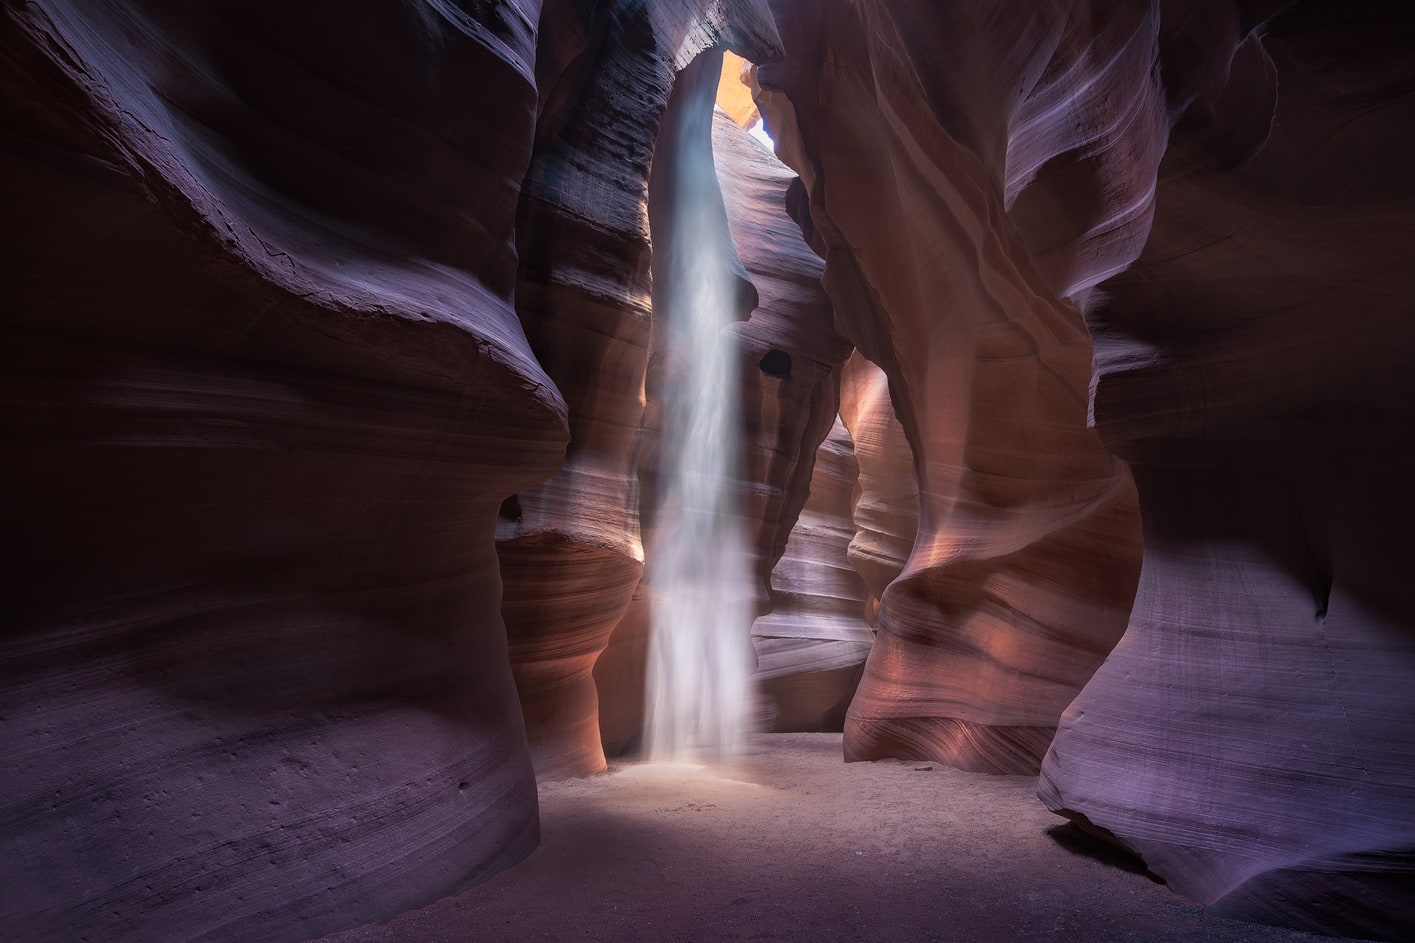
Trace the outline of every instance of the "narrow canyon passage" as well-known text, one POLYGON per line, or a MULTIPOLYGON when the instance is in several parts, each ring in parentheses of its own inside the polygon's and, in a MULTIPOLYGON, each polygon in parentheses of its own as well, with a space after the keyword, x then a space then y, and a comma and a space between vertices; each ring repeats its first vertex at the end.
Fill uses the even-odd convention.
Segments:
POLYGON ((1182 941, 1415 940, 1415 309, 1415 4, 1370 0, 409 0, 292 4, 222 0, 0 0, 0 468, 0 943, 299 943, 303 941, 730 940, 1182 941), (654 773, 662 746, 732 760, 731 770, 654 773))
POLYGON ((324 937, 325 943, 448 943, 513 940, 604 940, 651 943, 740 940, 811 941, 1161 941, 1216 943, 1315 943, 1333 938, 1216 918, 1142 875, 1067 850, 1047 833, 1061 824, 1036 801, 1034 776, 995 776, 906 761, 842 764, 840 734, 771 734, 752 739, 741 762, 732 771, 615 763, 607 775, 541 784, 542 845, 526 861, 488 882, 380 924, 324 937))

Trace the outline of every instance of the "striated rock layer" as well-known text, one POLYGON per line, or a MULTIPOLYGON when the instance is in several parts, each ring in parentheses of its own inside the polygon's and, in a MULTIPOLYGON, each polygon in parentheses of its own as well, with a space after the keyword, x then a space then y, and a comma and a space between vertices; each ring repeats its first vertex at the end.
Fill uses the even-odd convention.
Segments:
POLYGON ((1048 805, 1109 834, 1138 853, 1177 890, 1226 914, 1363 937, 1411 939, 1415 923, 1415 615, 1406 587, 1415 522, 1407 492, 1415 476, 1412 308, 1415 304, 1415 191, 1409 173, 1415 151, 1411 17, 1381 4, 1302 4, 1262 24, 1226 4, 1210 4, 1209 21, 1167 14, 1161 45, 1166 69, 1199 42, 1214 48, 1213 61, 1169 94, 1186 106, 1160 172, 1155 230, 1134 269, 1106 285, 1109 301, 1090 315, 1097 342, 1096 424, 1106 443, 1134 466, 1145 526, 1145 562, 1130 627, 1111 657, 1067 712, 1043 769, 1040 793, 1048 805))
POLYGON ((743 496, 743 510, 750 523, 754 585, 759 613, 769 609, 769 578, 807 500, 816 453, 836 420, 840 368, 851 346, 833 330, 833 313, 820 282, 822 262, 805 242, 787 210, 788 194, 798 178, 719 108, 713 115, 712 142, 714 163, 733 246, 757 298, 748 318, 731 330, 741 352, 740 375, 741 450, 739 474, 743 496))
POLYGON ((562 460, 567 408, 529 349, 511 305, 516 188, 532 151, 534 3, 503 3, 474 18, 401 2, 365 4, 353 21, 326 4, 184 2, 73 3, 56 0, 0 8, 0 181, 6 213, 0 427, 5 463, 0 792, 0 915, 7 937, 25 940, 292 940, 390 916, 518 860, 537 842, 536 795, 501 624, 493 526, 501 498, 544 477, 562 460))
POLYGON ((842 368, 840 418, 848 432, 858 467, 857 490, 852 512, 854 532, 848 547, 848 561, 864 582, 868 595, 864 615, 869 626, 877 625, 880 599, 889 585, 901 573, 913 547, 918 527, 919 499, 911 446, 893 410, 886 374, 855 351, 842 368))
POLYGON ((504 3, 464 10, 385 1, 337 18, 321 6, 130 3, 7 5, 0 34, 7 201, 15 222, 4 265, 15 302, 5 316, 4 428, 14 489, 7 510, 5 657, 6 926, 25 939, 297 938, 388 916, 514 861, 535 845, 535 800, 521 712, 512 686, 493 528, 510 588, 503 605, 524 715, 545 769, 587 771, 602 765, 589 669, 628 605, 640 568, 633 476, 647 344, 646 166, 674 74, 702 49, 726 41, 760 57, 771 25, 753 0, 643 4, 504 3))
MULTIPOLYGON (((571 438, 562 470, 538 488, 521 493, 504 507, 498 537, 511 656, 537 771, 542 776, 584 775, 605 769, 592 668, 624 615, 643 572, 637 471, 651 333, 650 244, 647 210, 650 165, 676 73, 709 45, 726 42, 765 56, 771 48, 770 24, 751 1, 717 4, 696 0, 648 5, 630 0, 601 4, 557 0, 545 6, 537 62, 540 95, 535 149, 522 192, 516 227, 520 258, 516 305, 532 348, 568 402, 571 438)), ((607 696, 623 699, 633 683, 607 696)))
MULTIPOLYGON (((751 627, 758 666, 756 677, 773 730, 838 730, 871 642, 862 617, 862 590, 844 555, 850 536, 851 491, 856 475, 849 438, 837 418, 841 366, 852 348, 834 329, 833 313, 820 282, 823 265, 788 212, 799 196, 799 179, 723 110, 717 111, 713 127, 714 160, 734 245, 759 298, 755 310, 734 332, 743 354, 741 403, 743 452, 740 472, 747 515, 753 528, 754 574, 760 616, 751 627)), ((727 56, 717 99, 723 103, 722 85, 741 87, 741 61, 727 56)), ((756 114, 738 109, 741 123, 755 122, 756 114)))
POLYGON ((809 227, 827 262, 825 278, 841 332, 887 374, 898 417, 912 449, 920 503, 918 535, 901 574, 883 592, 876 640, 845 726, 846 758, 931 757, 970 769, 1017 773, 1037 769, 1061 713, 1123 631, 1139 564, 1138 516, 1129 475, 1086 426, 1091 346, 1076 302, 1139 252, 1150 210, 1147 166, 1157 162, 1166 126, 1158 90, 1146 79, 1153 54, 1152 23, 1126 3, 1017 6, 1003 14, 990 5, 834 0, 810 4, 773 3, 787 56, 759 68, 759 103, 783 159, 801 174, 808 198, 809 227), (1069 199, 1085 185, 1084 225, 1058 229, 1026 206, 1069 199))
POLYGON ((848 548, 855 533, 851 513, 858 472, 848 432, 838 419, 816 454, 809 494, 781 557, 771 573, 771 609, 755 621, 752 631, 758 662, 756 677, 771 717, 769 728, 776 732, 841 730, 873 639, 863 613, 866 589, 848 561, 848 548))

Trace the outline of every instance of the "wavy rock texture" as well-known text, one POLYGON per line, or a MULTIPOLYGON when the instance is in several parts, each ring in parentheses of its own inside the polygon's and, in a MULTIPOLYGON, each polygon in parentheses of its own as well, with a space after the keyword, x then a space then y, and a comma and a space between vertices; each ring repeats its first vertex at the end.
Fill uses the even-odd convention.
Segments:
MULTIPOLYGON (((566 258, 582 258, 582 269, 569 277, 594 287, 573 287, 580 296, 633 285, 635 295, 618 315, 618 331, 628 331, 634 344, 618 343, 614 357, 585 357, 599 342, 590 337, 553 336, 554 358, 576 364, 576 386, 585 389, 588 408, 603 411, 607 388, 620 390, 620 414, 635 416, 633 447, 602 447, 598 475, 612 485, 627 482, 627 505, 604 505, 566 487, 544 502, 559 508, 561 530, 595 531, 611 520, 626 535, 619 561, 641 561, 654 543, 654 515, 661 492, 659 448, 662 438, 661 387, 666 369, 662 324, 648 324, 648 311, 664 319, 674 306, 674 284, 690 246, 674 247, 667 216, 676 199, 674 173, 676 139, 689 112, 699 127, 699 156, 707 161, 701 180, 712 181, 709 122, 722 51, 711 44, 730 44, 759 58, 773 55, 778 42, 768 12, 755 0, 732 3, 624 4, 598 10, 593 24, 608 31, 588 44, 569 70, 596 69, 601 91, 588 102, 574 101, 567 130, 554 138, 564 164, 545 170, 546 189, 567 206, 560 211, 569 240, 546 255, 560 280, 566 280, 566 258), (602 227, 579 218, 592 211, 605 217, 597 204, 575 209, 572 202, 607 185, 616 191, 617 223, 614 252, 583 254, 584 234, 579 229, 602 227), (654 231, 654 253, 649 253, 649 231, 654 231), (607 113, 619 116, 614 122, 600 122, 607 113), (665 209, 655 219, 652 204, 665 209)), ((618 622, 596 627, 592 677, 600 714, 567 739, 561 729, 579 708, 558 667, 549 672, 559 691, 537 701, 565 698, 570 709, 552 708, 542 728, 548 741, 573 742, 571 754, 590 761, 553 767, 553 776, 603 770, 604 757, 637 748, 644 722, 645 671, 652 590, 647 579, 617 582, 618 622), (597 720, 599 744, 589 737, 597 720)), ((744 315, 756 301, 739 263, 722 277, 737 286, 744 315)), ((542 610, 535 623, 556 628, 552 611, 563 603, 528 592, 525 597, 542 610)), ((584 318, 586 333, 604 333, 616 324, 612 316, 584 318)), ((525 667, 545 655, 528 647, 525 667)), ((719 239, 731 246, 724 216, 719 239)), ((559 644, 548 637, 551 661, 559 644)))
MULTIPOLYGON (((1108 445, 1133 463, 1145 521, 1145 563, 1129 631, 1067 713, 1044 767, 1040 793, 1049 806, 1111 833, 1183 893, 1226 914, 1364 937, 1408 940, 1415 932, 1415 731, 1415 614, 1406 590, 1415 520, 1406 492, 1415 475, 1412 305, 1415 189, 1408 173, 1415 151, 1411 17, 1379 4, 1303 4, 1259 27, 1228 8, 1225 54, 1187 74, 1194 102, 1177 127, 1161 171, 1154 233, 1134 269, 1105 286, 1111 300, 1090 316, 1097 341, 1096 421, 1108 445)), ((1212 26, 1181 19, 1166 27, 1166 58, 1215 39, 1212 26)))
MULTIPOLYGON (((820 282, 822 264, 787 211, 799 179, 720 108, 713 118, 713 155, 734 247, 758 295, 757 307, 734 332, 743 352, 741 404, 743 449, 741 475, 747 516, 751 522, 758 618, 752 629, 759 666, 757 681, 763 686, 775 730, 839 729, 840 717, 857 680, 871 638, 861 616, 861 591, 843 553, 849 540, 850 490, 855 477, 848 436, 837 422, 839 371, 851 348, 834 330, 833 313, 820 282), (844 439, 827 444, 833 426, 844 439)), ((724 81, 742 66, 728 57, 723 68, 724 81)))
MULTIPOLYGON (((583 776, 605 769, 593 668, 625 614, 643 573, 638 478, 653 305, 650 292, 649 169, 677 72, 712 43, 728 43, 769 56, 774 34, 762 10, 753 2, 645 4, 631 0, 602 4, 564 1, 546 7, 537 68, 541 97, 536 149, 523 189, 517 236, 522 259, 516 301, 530 344, 569 403, 571 437, 563 469, 546 483, 507 504, 498 533, 512 661, 538 775, 583 776)), ((642 696, 631 673, 608 698, 621 701, 642 696)))
POLYGON ((292 940, 390 916, 518 860, 537 842, 536 796, 499 613, 493 526, 501 498, 550 474, 565 447, 566 406, 530 351, 511 305, 517 188, 530 156, 535 94, 531 71, 536 4, 505 3, 474 18, 417 4, 367 3, 354 21, 333 4, 54 2, 0 10, 5 250, 2 436, 6 444, 3 731, 1 917, 10 938, 28 940, 292 940))
POLYGON ((902 571, 914 545, 918 526, 919 498, 911 447, 894 411, 885 374, 856 351, 850 357, 842 368, 840 415, 851 439, 858 468, 858 494, 853 507, 854 534, 848 546, 848 560, 862 580, 869 594, 864 615, 870 627, 877 625, 880 597, 902 571))
POLYGON ((742 418, 741 476, 746 516, 750 521, 758 612, 767 611, 770 574, 781 557, 810 489, 814 458, 836 419, 840 367, 852 348, 833 330, 833 313, 820 282, 822 262, 802 239, 800 229, 787 213, 788 193, 797 177, 719 108, 713 115, 712 137, 714 161, 733 247, 756 294, 756 305, 745 322, 735 326, 733 334, 742 352, 740 407, 742 418))
POLYGON ((846 710, 857 686, 873 637, 864 618, 866 588, 847 560, 848 548, 855 531, 851 515, 858 471, 849 434, 839 419, 816 453, 809 493, 781 557, 771 573, 771 611, 757 619, 752 630, 758 665, 756 679, 771 716, 770 729, 777 732, 842 730, 846 710))
POLYGON ((520 260, 516 303, 531 346, 569 404, 571 438, 562 470, 538 488, 519 494, 503 507, 497 543, 504 586, 503 604, 513 669, 538 776, 586 775, 605 769, 592 667, 626 608, 642 573, 634 469, 643 410, 643 381, 651 313, 648 284, 649 241, 643 213, 655 127, 673 73, 644 10, 561 2, 545 9, 536 69, 540 98, 535 151, 523 186, 516 228, 520 260), (587 112, 605 115, 608 121, 584 121, 587 112))
POLYGON ((1139 564, 1138 519, 1130 476, 1086 427, 1091 348, 1076 302, 1139 252, 1150 207, 1150 183, 1167 128, 1160 94, 1148 77, 1154 54, 1154 22, 1127 3, 1017 6, 835 0, 818 4, 774 3, 787 56, 759 69, 760 104, 783 159, 802 174, 814 233, 826 253, 826 282, 842 332, 887 373, 902 426, 913 449, 920 496, 919 532, 905 569, 882 595, 877 638, 845 727, 847 758, 932 757, 969 769, 1016 772, 1036 770, 1062 711, 1123 631, 1139 564), (1052 229, 1047 213, 1022 213, 1029 200, 1058 199, 1089 185, 1086 225, 1052 229))

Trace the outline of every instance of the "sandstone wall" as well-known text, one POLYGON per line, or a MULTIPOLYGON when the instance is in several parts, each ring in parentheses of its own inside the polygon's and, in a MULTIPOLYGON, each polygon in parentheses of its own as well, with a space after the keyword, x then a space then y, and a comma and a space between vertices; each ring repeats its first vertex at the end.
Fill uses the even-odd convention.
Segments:
MULTIPOLYGON (((644 550, 640 529, 639 465, 654 460, 654 451, 640 449, 653 310, 648 206, 650 169, 678 72, 712 43, 730 43, 767 56, 775 32, 751 2, 597 3, 557 0, 545 9, 537 57, 538 105, 534 152, 522 190, 516 233, 520 262, 516 291, 517 308, 532 348, 569 403, 570 440, 563 468, 540 487, 520 493, 503 507, 496 540, 506 589, 503 609, 511 645, 511 657, 537 771, 542 776, 584 775, 605 769, 594 666, 626 612, 643 573, 644 550)), ((642 688, 631 670, 606 692, 614 728, 625 713, 631 727, 642 688)))
MULTIPOLYGON (((494 535, 508 531, 509 619, 523 679, 569 695, 556 727, 581 726, 542 752, 552 763, 598 738, 581 684, 584 641, 624 607, 634 551, 619 451, 632 437, 642 258, 642 182, 615 180, 581 204, 552 164, 605 158, 583 117, 605 95, 648 120, 674 72, 715 42, 751 45, 765 21, 753 2, 626 4, 601 18, 635 39, 624 58, 601 62, 614 37, 593 27, 596 4, 517 2, 463 6, 379 2, 362 5, 55 1, 0 8, 6 280, 0 433, 6 442, 3 656, 3 917, 8 933, 25 940, 299 939, 396 914, 517 861, 537 842, 534 778, 508 652, 494 535), (526 614, 537 585, 574 601, 526 614), (537 651, 551 618, 569 612, 567 636, 537 651), (575 495, 594 526, 553 503, 575 495), (530 493, 566 459, 567 471, 535 499, 530 493), (606 340, 583 342, 595 317, 607 324, 606 340), (591 392, 585 373, 614 378, 591 392)), ((643 157, 654 132, 637 128, 622 145, 643 157)))
POLYGON ((1405 939, 1412 920, 1410 741, 1411 616, 1399 590, 1412 530, 1399 483, 1410 479, 1409 179, 1409 16, 1381 4, 1117 2, 983 6, 863 2, 774 5, 788 57, 760 68, 758 102, 787 162, 801 171, 811 200, 805 229, 827 260, 826 280, 843 332, 884 369, 918 468, 921 514, 915 551, 881 599, 880 634, 846 728, 851 755, 937 755, 968 766, 1026 768, 1048 744, 1057 713, 1114 643, 1138 556, 1126 471, 1082 442, 1091 421, 1110 452, 1132 466, 1144 522, 1144 567, 1125 637, 1064 713, 1042 769, 1041 794, 1049 805, 1138 853, 1175 889, 1224 913, 1344 934, 1405 939), (1094 370, 1087 367, 1082 319, 1095 348, 1094 370))
POLYGON ((511 230, 534 123, 534 7, 507 5, 473 23, 454 23, 415 4, 371 3, 357 21, 335 15, 333 4, 55 2, 5 5, 0 20, 7 304, 0 353, 7 485, 4 510, 3 853, 0 912, 9 937, 27 940, 297 939, 392 915, 520 859, 538 840, 534 783, 507 658, 492 533, 500 499, 554 471, 565 445, 566 406, 528 347, 510 302, 516 266, 511 230), (466 96, 477 85, 499 87, 497 96, 466 96))
POLYGON ((1086 427, 1091 348, 1079 308, 1094 285, 1138 254, 1150 210, 1146 169, 1157 162, 1166 128, 1159 94, 1150 77, 1153 25, 1134 4, 1019 5, 1003 14, 991 5, 863 2, 774 3, 787 57, 760 67, 758 101, 782 158, 803 176, 811 226, 826 261, 825 281, 841 332, 886 373, 899 419, 912 450, 920 501, 917 538, 902 571, 882 593, 877 638, 845 727, 847 758, 932 757, 971 769, 1017 772, 1037 769, 1061 713, 1122 633, 1139 563, 1138 515, 1129 474, 1086 427), (1083 183, 1097 196, 1071 228, 1046 228, 1049 215, 1027 206, 1067 198, 1083 183))
MULTIPOLYGON (((1415 153, 1415 107, 1401 90, 1412 80, 1410 20, 1377 3, 1329 7, 1308 3, 1260 24, 1228 11, 1229 56, 1210 71, 1175 130, 1159 176, 1158 209, 1149 243, 1132 270, 1106 284, 1110 300, 1090 316, 1099 360, 1094 412, 1100 434, 1135 470, 1145 525, 1145 563, 1129 630, 1108 661, 1067 712, 1043 770, 1041 794, 1051 807, 1110 832, 1185 895, 1215 905, 1216 912, 1362 937, 1406 939, 1415 927, 1414 737, 1406 721, 1415 711, 1415 614, 1403 589, 1415 524, 1405 492, 1415 475, 1412 301, 1415 279, 1408 261, 1415 237, 1408 168, 1415 153)), ((1166 56, 1214 39, 1177 18, 1163 36, 1166 56)))

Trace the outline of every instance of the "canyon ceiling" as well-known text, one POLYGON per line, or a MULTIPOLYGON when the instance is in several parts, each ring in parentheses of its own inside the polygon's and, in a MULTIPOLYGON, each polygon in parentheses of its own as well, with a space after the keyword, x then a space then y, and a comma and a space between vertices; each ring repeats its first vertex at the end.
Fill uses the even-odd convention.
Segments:
POLYGON ((3 0, 0 17, 5 302, 0 367, 5 480, 0 710, 0 919, 17 940, 297 940, 388 917, 515 864, 537 844, 536 778, 590 774, 640 741, 664 447, 680 430, 662 408, 687 261, 704 250, 667 226, 688 188, 713 188, 720 282, 738 305, 740 493, 749 521, 761 724, 780 730, 844 729, 845 759, 926 758, 977 771, 1037 774, 1044 804, 1138 855, 1177 892, 1229 916, 1393 940, 1415 934, 1415 501, 1415 14, 1374 0, 365 0, 3 0), (751 61, 731 114, 713 110, 727 48, 751 61), (777 160, 742 129, 757 109, 775 141, 777 160))

